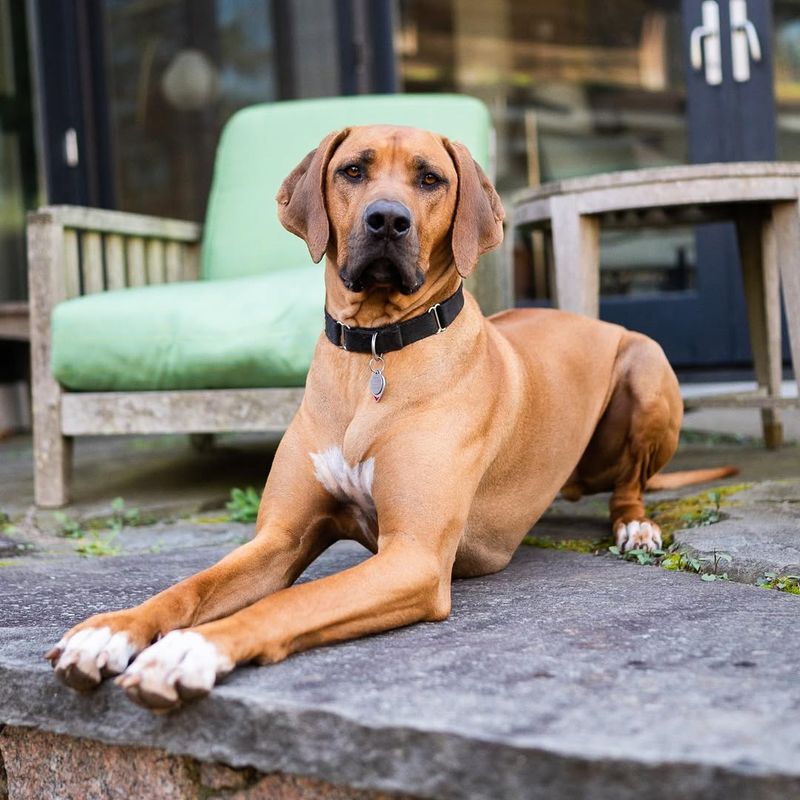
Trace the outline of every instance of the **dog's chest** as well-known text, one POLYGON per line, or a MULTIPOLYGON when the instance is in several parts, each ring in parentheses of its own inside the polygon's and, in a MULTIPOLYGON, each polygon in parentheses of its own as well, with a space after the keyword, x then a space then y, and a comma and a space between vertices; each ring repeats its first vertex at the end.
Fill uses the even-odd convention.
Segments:
POLYGON ((363 533, 372 539, 377 516, 375 505, 372 495, 375 459, 373 457, 352 465, 348 463, 339 447, 332 447, 324 451, 310 454, 314 467, 316 478, 331 495, 344 504, 350 506, 357 522, 363 533))

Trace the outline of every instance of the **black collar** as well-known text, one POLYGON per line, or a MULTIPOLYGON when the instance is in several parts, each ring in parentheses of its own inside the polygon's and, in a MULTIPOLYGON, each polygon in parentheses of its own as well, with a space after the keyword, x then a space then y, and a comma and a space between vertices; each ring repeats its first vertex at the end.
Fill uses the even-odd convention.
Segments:
POLYGON ((364 328, 350 327, 334 319, 326 310, 325 315, 325 332, 328 339, 335 345, 348 351, 381 354, 401 349, 410 344, 445 330, 457 317, 464 306, 463 285, 459 285, 455 293, 445 300, 432 306, 427 312, 403 322, 375 328, 364 328))

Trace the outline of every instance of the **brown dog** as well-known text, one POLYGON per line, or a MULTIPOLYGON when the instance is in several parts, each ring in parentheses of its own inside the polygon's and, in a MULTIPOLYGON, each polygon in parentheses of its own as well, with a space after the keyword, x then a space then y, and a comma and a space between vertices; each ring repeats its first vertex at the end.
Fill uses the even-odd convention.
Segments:
MULTIPOLYGON (((166 590, 135 608, 97 615, 69 631, 48 656, 65 684, 87 690, 114 673, 130 698, 152 709, 168 709, 210 690, 217 679, 243 662, 273 663, 303 649, 449 615, 451 578, 484 575, 504 568, 523 538, 560 490, 569 497, 610 490, 611 523, 621 548, 660 546, 659 527, 645 517, 642 490, 675 451, 683 410, 677 381, 659 345, 644 336, 591 319, 551 310, 508 311, 485 320, 472 296, 460 294, 461 280, 472 272, 480 255, 502 242, 503 209, 494 188, 463 146, 424 131, 380 126, 349 129, 329 135, 287 178, 278 195, 280 221, 305 240, 316 262, 326 253, 327 335, 320 337, 302 405, 281 443, 262 497, 255 538, 209 569, 166 590), (338 539, 356 539, 375 555, 342 573, 292 587, 311 561, 338 539)), ((661 478, 673 485, 724 475, 724 469, 661 478)))

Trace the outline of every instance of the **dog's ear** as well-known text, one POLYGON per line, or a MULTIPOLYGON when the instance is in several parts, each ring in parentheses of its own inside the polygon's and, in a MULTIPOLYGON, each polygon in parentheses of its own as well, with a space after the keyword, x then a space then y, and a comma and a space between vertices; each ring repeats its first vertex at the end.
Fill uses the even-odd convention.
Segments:
POLYGON ((454 163, 458 176, 458 189, 457 202, 452 229, 452 249, 456 267, 462 277, 466 277, 474 271, 480 255, 499 246, 503 239, 503 222, 505 214, 500 198, 491 182, 463 144, 445 139, 444 143, 454 163))
POLYGON ((314 263, 319 262, 325 253, 329 238, 329 223, 324 198, 326 174, 330 159, 338 146, 348 136, 349 128, 331 133, 323 139, 319 146, 308 154, 292 171, 283 182, 276 196, 279 220, 287 230, 305 240, 314 263))

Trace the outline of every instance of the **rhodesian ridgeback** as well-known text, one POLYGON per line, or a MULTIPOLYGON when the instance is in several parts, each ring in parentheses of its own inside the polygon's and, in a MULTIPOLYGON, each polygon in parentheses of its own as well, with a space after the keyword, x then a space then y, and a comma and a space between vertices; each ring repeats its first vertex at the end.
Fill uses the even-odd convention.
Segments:
POLYGON ((317 345, 302 404, 279 446, 261 501, 255 537, 214 566, 129 609, 96 615, 70 630, 47 656, 66 685, 86 691, 113 674, 131 699, 154 710, 167 710, 209 692, 218 679, 245 662, 272 663, 309 648, 450 615, 452 578, 486 575, 505 568, 522 539, 560 491, 569 498, 610 490, 610 523, 621 549, 660 547, 660 528, 644 514, 643 491, 725 476, 725 469, 656 476, 676 450, 683 409, 677 381, 660 347, 645 336, 589 318, 548 309, 506 311, 487 319, 461 283, 475 268, 480 255, 502 243, 504 211, 495 189, 464 146, 427 131, 374 125, 333 132, 288 175, 276 198, 282 225, 305 240, 315 262, 326 256, 326 328, 317 345), (292 586, 311 561, 338 539, 356 539, 374 554, 355 567, 320 579, 292 586))

